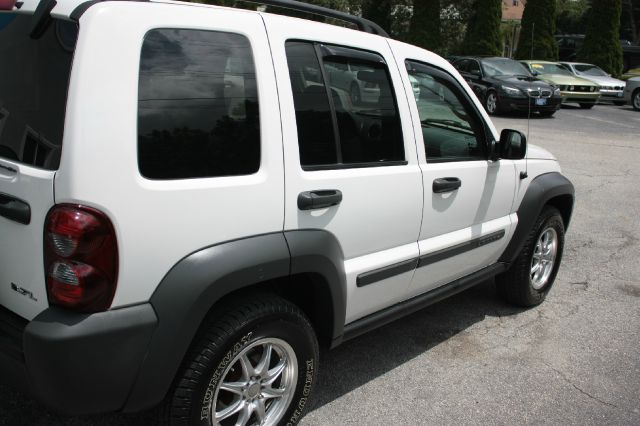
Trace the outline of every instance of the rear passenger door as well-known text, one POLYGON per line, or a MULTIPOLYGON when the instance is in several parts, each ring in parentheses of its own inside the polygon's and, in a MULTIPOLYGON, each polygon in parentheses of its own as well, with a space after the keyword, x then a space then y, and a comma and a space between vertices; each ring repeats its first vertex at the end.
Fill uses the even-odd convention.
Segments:
POLYGON ((286 183, 285 196, 285 230, 322 229, 334 235, 342 246, 347 282, 347 301, 346 324, 404 299, 413 273, 418 252, 417 238, 419 233, 423 201, 421 174, 417 158, 406 98, 402 91, 402 81, 386 41, 379 37, 335 27, 328 31, 326 25, 305 21, 295 24, 289 19, 271 15, 265 15, 276 71, 282 115, 286 183), (311 198, 334 205, 309 210, 298 201, 311 198))

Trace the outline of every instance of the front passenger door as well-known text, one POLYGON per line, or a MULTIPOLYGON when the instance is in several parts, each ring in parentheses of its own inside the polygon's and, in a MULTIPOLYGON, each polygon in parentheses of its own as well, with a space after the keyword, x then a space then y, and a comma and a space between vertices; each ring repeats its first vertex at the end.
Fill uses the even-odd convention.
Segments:
POLYGON ((516 181, 515 167, 512 160, 489 161, 488 144, 494 138, 477 107, 459 82, 448 72, 421 62, 408 60, 405 64, 409 75, 420 82, 429 83, 420 85, 419 95, 412 91, 414 120, 419 122, 421 131, 417 133, 418 147, 423 178, 424 198, 423 220, 419 240, 420 260, 409 291, 409 296, 415 296, 477 271, 496 262, 506 246, 515 221, 515 215, 511 213, 516 181))

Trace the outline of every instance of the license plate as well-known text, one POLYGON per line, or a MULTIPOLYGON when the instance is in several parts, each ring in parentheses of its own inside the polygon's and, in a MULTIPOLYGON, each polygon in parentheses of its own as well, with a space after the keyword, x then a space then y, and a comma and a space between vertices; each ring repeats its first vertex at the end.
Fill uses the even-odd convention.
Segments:
POLYGON ((547 99, 543 98, 538 98, 535 103, 537 104, 535 105, 541 106, 546 105, 547 101, 547 99))

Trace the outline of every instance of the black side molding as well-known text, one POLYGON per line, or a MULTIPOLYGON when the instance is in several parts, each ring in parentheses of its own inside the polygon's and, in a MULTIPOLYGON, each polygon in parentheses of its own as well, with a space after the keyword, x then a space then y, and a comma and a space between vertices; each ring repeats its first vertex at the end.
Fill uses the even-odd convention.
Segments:
POLYGON ((30 205, 26 202, 10 195, 2 193, 0 193, 0 216, 4 217, 10 220, 26 225, 30 224, 31 215, 30 205))
POLYGON ((465 290, 492 278, 496 275, 507 270, 506 265, 500 263, 496 263, 477 272, 418 296, 406 301, 397 304, 348 324, 344 328, 344 333, 341 342, 357 337, 367 332, 403 317, 465 290))
POLYGON ((416 268, 418 261, 417 259, 411 259, 406 261, 401 262, 358 275, 356 281, 357 287, 362 287, 403 273, 411 271, 416 268))
POLYGON ((559 173, 555 172, 540 175, 533 179, 526 192, 517 211, 518 223, 510 241, 499 261, 509 264, 513 262, 521 251, 528 234, 543 208, 547 204, 553 199, 560 199, 564 201, 563 205, 565 211, 561 211, 564 221, 565 228, 568 227, 573 207, 574 199, 574 186, 568 179, 559 173))
POLYGON ((418 263, 418 268, 429 265, 480 247, 499 240, 505 236, 505 230, 500 230, 490 234, 450 247, 431 253, 421 256, 418 263))

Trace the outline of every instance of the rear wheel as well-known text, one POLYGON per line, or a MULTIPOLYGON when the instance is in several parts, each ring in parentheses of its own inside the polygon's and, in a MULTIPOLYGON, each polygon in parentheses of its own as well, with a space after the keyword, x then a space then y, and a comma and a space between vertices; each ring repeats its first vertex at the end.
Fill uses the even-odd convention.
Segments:
POLYGON ((169 402, 168 419, 171 425, 194 425, 201 426, 222 425, 260 425, 271 426, 297 423, 302 416, 316 377, 318 357, 318 345, 313 329, 304 314, 294 305, 276 296, 265 295, 250 300, 233 303, 220 315, 208 322, 203 333, 197 337, 192 350, 188 355, 169 402))
POLYGON ((485 99, 485 108, 488 113, 488 114, 493 115, 497 114, 499 111, 498 99, 497 94, 493 91, 489 91, 486 96, 485 99))
POLYGON ((640 89, 636 89, 631 98, 631 103, 634 109, 638 111, 640 111, 640 89))
POLYGON ((496 277, 496 283, 500 294, 509 302, 518 306, 529 307, 542 303, 553 284, 561 261, 564 244, 564 226, 562 217, 557 209, 547 205, 538 218, 529 234, 521 252, 508 271, 496 277))
POLYGON ((590 109, 594 107, 595 105, 595 103, 579 103, 580 107, 580 108, 585 109, 590 109))

